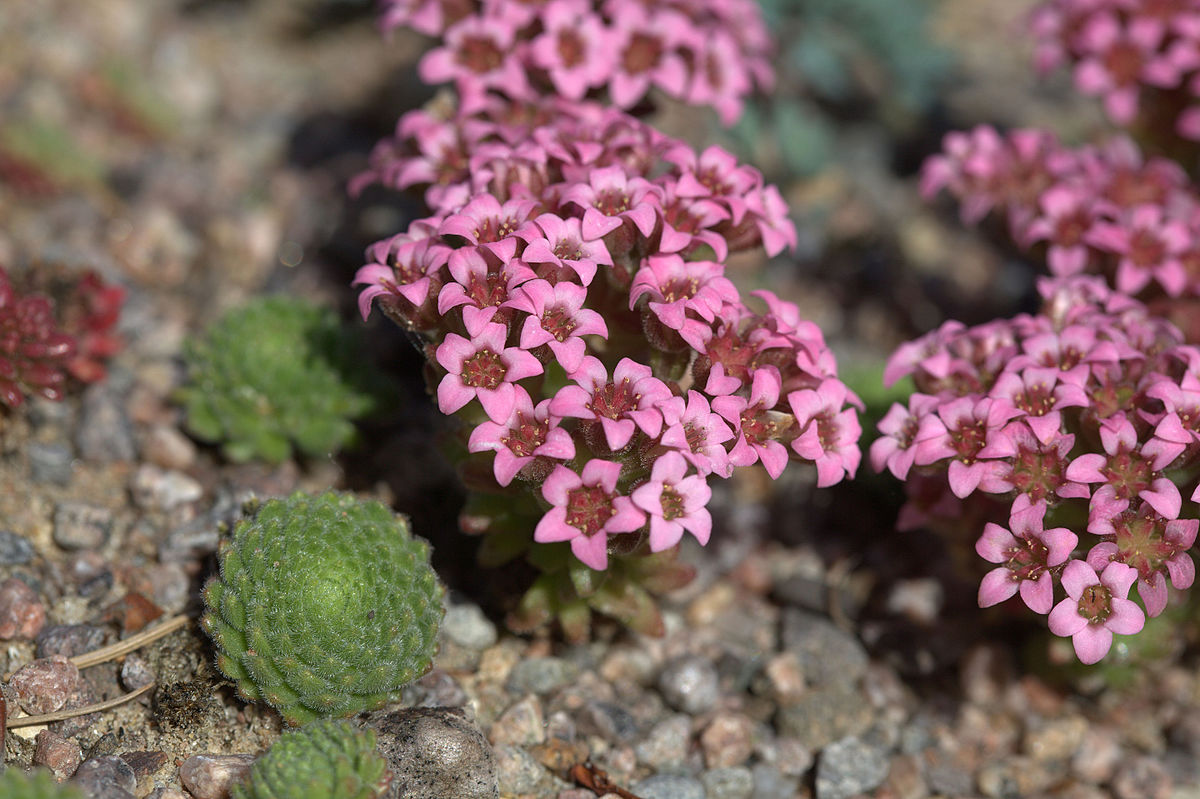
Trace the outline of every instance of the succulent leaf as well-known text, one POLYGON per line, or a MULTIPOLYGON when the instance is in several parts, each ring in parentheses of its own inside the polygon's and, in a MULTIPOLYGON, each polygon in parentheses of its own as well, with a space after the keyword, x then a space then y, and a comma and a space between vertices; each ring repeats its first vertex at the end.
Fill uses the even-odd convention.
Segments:
POLYGON ((401 689, 430 668, 443 612, 442 589, 429 563, 429 545, 409 534, 407 522, 380 503, 331 492, 314 497, 302 493, 262 504, 252 518, 239 522, 221 553, 219 576, 211 579, 204 593, 207 610, 201 623, 218 649, 217 665, 248 700, 262 699, 278 709, 288 723, 299 724, 321 717, 350 715, 400 698, 401 689))
POLYGON ((26 773, 16 766, 9 766, 0 776, 0 797, 7 799, 82 799, 83 794, 77 786, 70 784, 58 784, 50 771, 40 768, 26 773))

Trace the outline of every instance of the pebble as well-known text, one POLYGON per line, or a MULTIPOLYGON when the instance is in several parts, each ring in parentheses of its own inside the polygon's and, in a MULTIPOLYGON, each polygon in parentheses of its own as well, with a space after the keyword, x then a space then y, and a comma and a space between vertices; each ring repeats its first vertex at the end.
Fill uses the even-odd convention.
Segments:
POLYGON ((75 773, 83 759, 81 748, 76 741, 61 736, 47 729, 43 729, 36 735, 33 763, 50 769, 59 781, 68 779, 75 773))
POLYGON ((13 689, 22 708, 31 715, 40 715, 60 710, 71 696, 79 692, 82 679, 78 668, 65 657, 55 655, 47 658, 39 658, 20 668, 9 681, 9 686, 13 689))
POLYGON ((816 799, 848 799, 857 794, 872 790, 883 782, 888 775, 889 765, 887 754, 880 748, 854 737, 849 737, 835 742, 824 748, 819 757, 816 772, 816 799))
POLYGON ((599 735, 609 740, 627 741, 636 737, 638 730, 637 723, 632 714, 617 704, 601 701, 594 701, 586 705, 584 719, 594 726, 599 735))
MULTIPOLYGON (((930 792, 922 774, 921 762, 918 756, 909 754, 904 754, 894 757, 891 761, 888 774, 883 784, 880 794, 893 796, 897 799, 923 799, 928 796, 930 792)), ((968 795, 972 786, 969 786, 966 794, 957 795, 968 795)))
POLYGON ((134 750, 120 753, 120 757, 130 766, 139 780, 154 774, 166 764, 169 758, 166 752, 159 750, 134 750))
POLYGON ((785 776, 800 777, 809 771, 815 760, 813 751, 797 739, 786 736, 780 736, 774 740, 775 763, 785 776))
POLYGON ((655 724, 642 741, 636 744, 635 751, 639 762, 655 770, 669 770, 677 768, 683 764, 688 754, 691 728, 691 718, 684 714, 675 714, 655 724))
POLYGON ((536 695, 529 694, 508 708, 493 722, 488 734, 489 739, 493 745, 501 743, 523 746, 539 744, 545 742, 544 718, 542 704, 536 695))
POLYGON ((793 778, 788 778, 773 766, 765 763, 760 763, 753 766, 752 771, 754 782, 754 799, 794 799, 798 794, 798 781, 793 778))
POLYGON ((215 552, 221 537, 221 533, 211 514, 203 514, 170 531, 159 547, 158 552, 159 560, 164 563, 188 563, 205 557, 215 552))
POLYGON ((519 661, 512 669, 508 676, 506 687, 509 692, 520 695, 528 693, 547 694, 575 681, 579 675, 580 667, 569 661, 555 657, 535 657, 519 661))
POLYGON ((38 657, 44 658, 57 655, 69 658, 103 647, 106 639, 106 630, 96 626, 81 624, 68 624, 48 627, 42 630, 36 639, 38 657))
POLYGON ((545 796, 567 786, 562 781, 557 779, 530 754, 522 748, 506 744, 498 744, 494 750, 496 774, 499 790, 502 795, 522 795, 545 796))
POLYGON ((29 540, 11 531, 0 529, 0 565, 7 566, 28 564, 34 559, 34 549, 29 540))
POLYGON ((418 679, 406 692, 406 697, 411 692, 411 705, 421 707, 461 707, 469 701, 468 695, 453 675, 440 668, 435 668, 418 679))
POLYGON ((939 749, 930 749, 924 753, 924 771, 930 790, 938 794, 963 795, 970 793, 974 786, 974 777, 966 764, 952 753, 939 749))
POLYGON ((32 480, 37 483, 47 483, 60 486, 69 485, 74 472, 74 456, 69 446, 63 443, 30 442, 25 447, 29 460, 32 480))
POLYGON ((769 687, 772 698, 779 704, 793 704, 798 701, 805 690, 804 672, 798 655, 793 652, 784 652, 771 657, 764 668, 764 672, 768 679, 769 687))
POLYGON ((127 655, 122 665, 120 674, 122 685, 130 692, 154 683, 155 675, 146 660, 136 653, 127 655))
POLYGON ((943 604, 943 591, 941 582, 931 577, 898 581, 887 598, 886 607, 889 612, 906 617, 917 624, 930 625, 937 621, 943 604))
POLYGON ((168 511, 200 499, 203 495, 203 489, 199 482, 181 471, 165 470, 151 464, 143 464, 138 468, 133 477, 130 489, 134 500, 140 507, 155 510, 168 511))
POLYGON ((155 603, 167 614, 175 614, 182 611, 192 595, 189 578, 183 568, 177 563, 163 563, 150 565, 141 572, 147 583, 143 589, 155 603))
MULTIPOLYGON (((88 799, 132 799, 137 782, 134 772, 120 757, 110 755, 90 758, 81 763, 71 781, 80 787, 88 799)), ((206 799, 197 794, 195 799, 206 799)))
POLYGON ((717 713, 700 736, 701 747, 707 767, 711 769, 739 766, 745 763, 753 753, 755 725, 754 721, 745 715, 737 713, 717 713))
POLYGON ((751 799, 754 789, 754 781, 752 772, 747 768, 739 766, 709 769, 700 775, 707 799, 751 799))
POLYGON ((142 456, 146 461, 168 470, 185 470, 195 464, 197 453, 196 445, 178 429, 172 426, 159 424, 152 427, 142 443, 142 456))
POLYGON ((112 512, 106 508, 76 501, 65 501, 57 504, 53 516, 53 540, 61 547, 68 550, 87 549, 98 549, 108 541, 112 525, 112 512))
POLYGON ((843 684, 855 682, 866 673, 868 662, 867 651, 856 638, 822 617, 796 608, 785 608, 783 616, 782 639, 783 650, 796 654, 806 680, 812 685, 843 684))
POLYGON ((441 708, 411 708, 388 713, 371 714, 367 723, 377 734, 377 748, 387 761, 394 778, 384 797, 391 799, 495 799, 498 790, 497 765, 493 752, 483 735, 462 710, 441 708))
POLYGON ((1069 759, 1078 751, 1089 728, 1088 722, 1080 716, 1071 716, 1064 718, 1058 718, 1039 726, 1034 726, 1027 730, 1023 740, 1022 751, 1040 762, 1045 762, 1069 759))
POLYGON ((832 687, 809 691, 794 704, 780 708, 776 715, 776 724, 779 734, 796 738, 806 747, 817 750, 836 740, 864 732, 871 725, 873 718, 872 708, 859 691, 847 685, 837 685, 832 687))
POLYGON ((1111 729, 1104 727, 1089 727, 1084 736, 1071 762, 1071 771, 1081 779, 1097 784, 1108 782, 1124 758, 1118 737, 1111 729))
POLYGON ((166 786, 155 788, 145 799, 190 799, 184 792, 175 788, 166 786))
POLYGON ((182 786, 197 799, 227 799, 231 786, 244 779, 247 775, 255 759, 254 755, 242 754, 223 755, 209 754, 197 754, 186 759, 179 768, 179 776, 182 786))
POLYGON ((1112 791, 1117 799, 1169 799, 1173 786, 1171 778, 1162 764, 1156 758, 1142 755, 1128 759, 1118 768, 1111 782, 1112 791))
MULTIPOLYGON (((1041 765, 1026 757, 1018 756, 1011 758, 986 764, 978 771, 975 778, 980 794, 995 799, 1006 799, 1031 796, 1047 789, 1054 782, 1054 777, 1041 765)), ((938 789, 931 783, 931 788, 938 789)))
POLYGON ((87 460, 102 463, 118 461, 134 461, 136 453, 132 426, 121 401, 105 383, 92 384, 85 392, 81 405, 81 411, 74 442, 81 457, 87 460))
POLYGON ((695 778, 679 775, 655 774, 634 784, 631 791, 642 799, 707 799, 704 784, 695 778))
POLYGON ((478 606, 471 604, 452 604, 447 608, 442 624, 441 631, 448 639, 461 646, 474 650, 483 650, 494 645, 498 639, 497 626, 489 620, 478 606))
POLYGON ((30 640, 37 636, 44 626, 46 619, 46 610, 37 593, 22 580, 12 577, 0 583, 0 639, 8 640, 15 638, 30 640))
POLYGON ((712 709, 719 698, 719 677, 716 669, 710 660, 696 656, 684 656, 669 662, 660 675, 658 682, 659 691, 670 706, 685 713, 696 715, 702 714, 712 709))

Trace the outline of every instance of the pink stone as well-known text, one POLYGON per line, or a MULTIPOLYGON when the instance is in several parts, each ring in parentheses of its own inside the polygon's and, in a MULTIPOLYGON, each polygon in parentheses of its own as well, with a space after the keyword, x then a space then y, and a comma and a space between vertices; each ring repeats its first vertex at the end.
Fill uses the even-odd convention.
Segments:
POLYGON ((10 680, 10 686, 15 692, 22 708, 32 715, 39 715, 59 711, 71 696, 81 690, 81 676, 78 668, 65 657, 57 654, 47 658, 37 659, 18 670, 10 680))
POLYGON ((200 754, 189 757, 180 767, 180 780, 184 787, 197 799, 226 799, 230 794, 231 787, 245 778, 255 758, 251 755, 222 755, 200 754))
POLYGON ((35 591, 20 579, 13 577, 0 583, 0 639, 33 639, 42 629, 46 620, 46 609, 35 591))
POLYGON ((753 751, 754 722, 746 716, 735 713, 718 713, 700 736, 706 766, 710 769, 739 766, 748 760, 753 751))

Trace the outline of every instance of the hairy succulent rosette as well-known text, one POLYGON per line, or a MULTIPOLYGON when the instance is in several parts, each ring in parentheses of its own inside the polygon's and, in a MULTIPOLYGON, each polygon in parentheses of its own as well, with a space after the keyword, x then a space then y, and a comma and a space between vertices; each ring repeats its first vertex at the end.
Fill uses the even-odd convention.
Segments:
POLYGON ((201 622, 218 649, 217 665, 247 700, 264 701, 278 710, 287 722, 296 726, 321 717, 346 716, 400 699, 401 688, 430 669, 443 609, 441 587, 429 563, 429 545, 409 534, 408 523, 380 503, 331 492, 317 496, 297 493, 286 499, 267 500, 249 518, 239 522, 220 551, 220 575, 208 581, 204 596, 207 610, 201 622))
POLYGON ((40 295, 21 295, 14 289, 4 268, 0 266, 0 403, 14 409, 23 403, 26 395, 37 395, 54 400, 61 400, 66 379, 66 369, 77 350, 76 340, 58 328, 50 299, 40 295))
POLYGON ((6 799, 83 799, 84 793, 76 786, 69 783, 59 784, 49 770, 40 767, 25 773, 16 763, 8 766, 0 776, 0 795, 6 799))
POLYGON ((343 328, 335 312, 292 298, 276 296, 258 299, 221 317, 202 337, 189 341, 184 351, 189 378, 177 395, 186 412, 186 428, 198 438, 218 443, 227 458, 239 462, 258 458, 277 463, 289 457, 294 449, 312 457, 325 456, 350 442, 356 433, 352 420, 362 417, 375 407, 374 387, 377 379, 364 367, 362 338, 358 331, 343 328))
POLYGON ((371 730, 358 730, 348 721, 318 720, 296 730, 285 732, 267 753, 254 762, 246 779, 232 788, 233 799, 374 799, 382 795, 390 783, 391 776, 384 758, 377 752, 375 733, 371 730))

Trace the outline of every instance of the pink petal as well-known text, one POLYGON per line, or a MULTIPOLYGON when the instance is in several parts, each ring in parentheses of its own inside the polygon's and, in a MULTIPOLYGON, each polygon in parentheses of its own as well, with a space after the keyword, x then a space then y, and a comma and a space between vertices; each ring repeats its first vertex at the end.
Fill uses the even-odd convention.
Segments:
POLYGON ((978 593, 978 603, 981 608, 993 606, 1010 598, 1017 593, 1019 581, 1013 580, 1011 571, 1004 567, 999 567, 988 572, 981 581, 978 593))
POLYGON ((1096 663, 1106 655, 1111 647, 1114 633, 1106 627, 1101 625, 1086 625, 1072 636, 1073 645, 1077 656, 1082 663, 1089 665, 1096 663))

